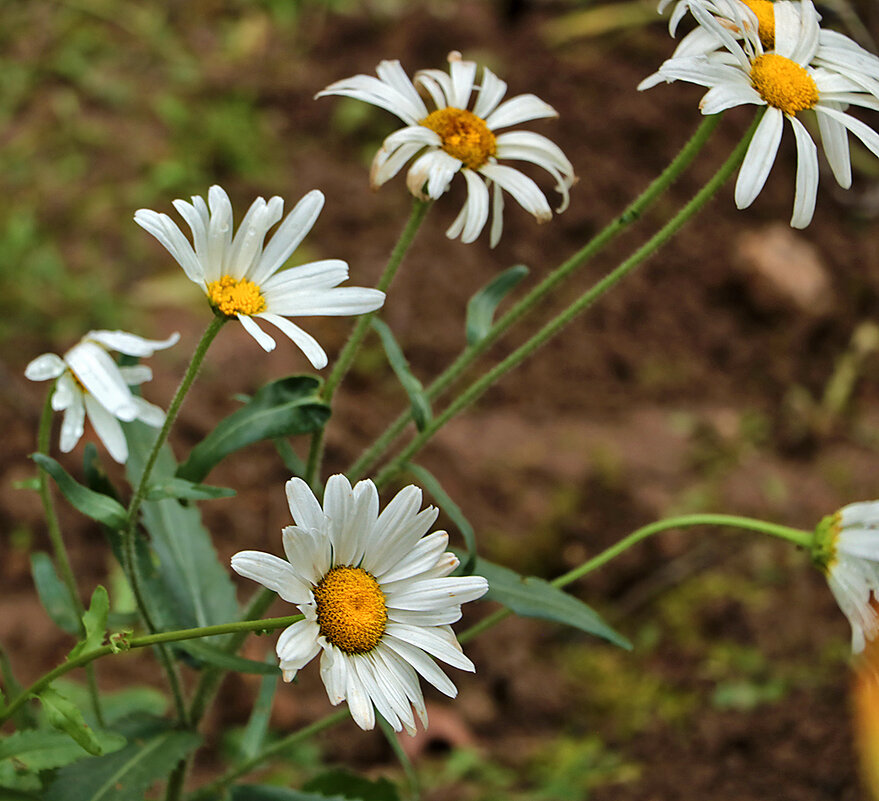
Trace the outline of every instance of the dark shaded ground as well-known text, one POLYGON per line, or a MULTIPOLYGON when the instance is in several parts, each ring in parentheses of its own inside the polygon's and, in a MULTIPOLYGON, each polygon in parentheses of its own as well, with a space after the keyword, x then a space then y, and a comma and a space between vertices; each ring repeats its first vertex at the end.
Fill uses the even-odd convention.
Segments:
MULTIPOLYGON (((730 186, 688 228, 649 263, 440 434, 421 457, 475 525, 484 555, 539 576, 555 576, 649 520, 685 511, 718 511, 762 517, 805 528, 845 503, 876 497, 878 400, 876 356, 864 358, 851 392, 834 414, 820 412, 819 401, 859 325, 876 319, 879 300, 874 178, 858 173, 853 191, 842 195, 824 173, 815 221, 806 232, 788 232, 796 153, 787 136, 767 187, 749 212, 736 212, 730 186), (767 254, 779 248, 782 278, 767 278, 767 254)), ((549 625, 509 620, 468 646, 479 673, 455 678, 462 692, 455 705, 436 698, 430 747, 418 759, 429 799, 549 798, 644 799, 861 799, 848 711, 847 624, 805 555, 750 535, 699 530, 665 535, 634 549, 575 589, 637 643, 631 656, 549 625), (459 756, 441 768, 447 747, 476 748, 483 758, 471 764, 459 756)), ((450 48, 484 61, 507 80, 513 93, 534 91, 560 110, 560 120, 532 125, 562 145, 580 176, 569 211, 543 228, 509 203, 501 246, 448 244, 442 233, 461 203, 460 187, 436 206, 393 289, 384 313, 419 377, 429 381, 462 347, 465 300, 503 267, 524 262, 537 280, 609 220, 664 167, 698 123, 698 88, 673 85, 639 95, 633 87, 673 49, 660 24, 549 46, 544 25, 572 7, 547 4, 506 23, 490 3, 416 6, 393 17, 376 12, 306 18, 292 39, 271 29, 237 64, 211 58, 231 13, 218 7, 213 26, 179 9, 171 20, 184 44, 207 61, 200 94, 232 83, 271 120, 273 135, 290 144, 289 171, 244 179, 219 162, 207 180, 224 183, 240 209, 257 193, 295 198, 314 186, 327 193, 327 205, 308 243, 308 256, 348 259, 354 284, 374 282, 408 210, 401 179, 371 194, 363 164, 394 123, 382 113, 353 116, 352 105, 310 97, 331 80, 372 69, 379 59, 399 57, 407 69, 441 65, 450 48)), ((47 546, 36 497, 12 489, 11 482, 27 476, 42 395, 21 377, 25 363, 42 349, 68 346, 32 333, 8 341, 2 411, 7 456, 0 465, 0 521, 11 545, 1 562, 0 637, 24 680, 62 659, 69 642, 52 628, 34 599, 26 551, 47 546)), ((135 329, 152 336, 181 329, 184 345, 155 359, 149 398, 167 405, 186 355, 207 319, 197 300, 184 309, 168 301, 195 291, 127 219, 139 203, 170 212, 170 198, 208 188, 195 183, 122 206, 103 248, 131 266, 109 284, 133 310, 145 296, 159 299, 135 329)), ((245 548, 279 551, 278 530, 288 522, 282 486, 288 475, 267 446, 219 467, 209 480, 239 490, 237 498, 204 506, 221 557, 245 548)), ((215 346, 173 439, 181 452, 234 407, 230 396, 307 365, 288 343, 266 358, 246 335, 230 326, 215 346)), ((373 341, 337 399, 325 470, 341 471, 396 413, 404 399, 373 341)), ((630 234, 577 275, 552 303, 560 309, 642 241, 713 173, 748 122, 748 113, 730 113, 696 165, 630 234)), ((274 723, 281 732, 305 724, 328 710, 316 670, 306 669, 299 687, 278 692, 274 723)), ((323 738, 329 757, 367 769, 394 764, 384 740, 348 725, 323 738)), ((73 515, 65 515, 72 556, 84 589, 106 579, 109 560, 99 534, 73 515)), ((246 720, 255 686, 233 677, 208 725, 215 746, 221 730, 246 720)), ((106 686, 153 679, 154 668, 141 658, 99 666, 106 686)), ((344 320, 315 320, 307 325, 333 355, 349 330, 344 320)), ((137 168, 109 155, 91 173, 90 183, 106 179, 117 167, 129 181, 137 168)), ((76 263, 76 224, 67 222, 63 247, 76 263)), ((496 347, 487 363, 511 350, 516 334, 496 347)), ((49 215, 77 219, 72 200, 49 215)), ((215 769, 214 751, 199 766, 199 778, 215 769)), ((308 768, 281 769, 294 782, 308 768)))

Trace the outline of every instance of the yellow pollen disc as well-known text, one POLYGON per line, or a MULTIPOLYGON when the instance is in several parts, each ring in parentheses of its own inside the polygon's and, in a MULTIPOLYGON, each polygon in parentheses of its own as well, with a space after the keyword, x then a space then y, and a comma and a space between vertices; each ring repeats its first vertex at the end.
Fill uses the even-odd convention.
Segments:
POLYGON ((333 567, 313 589, 317 612, 317 620, 321 634, 331 643, 348 654, 360 654, 369 652, 376 647, 385 630, 388 618, 384 595, 376 579, 364 569, 348 566, 333 567))
POLYGON ((818 103, 819 95, 815 82, 804 68, 788 58, 775 54, 765 54, 752 60, 750 75, 752 85, 767 104, 793 116, 799 111, 812 108, 818 103))
POLYGON ((267 307, 258 285, 246 279, 237 280, 227 275, 216 281, 207 283, 207 292, 209 301, 212 306, 227 317, 234 317, 239 314, 250 316, 263 312, 267 307))
POLYGON ((753 12, 757 19, 758 23, 758 33, 762 44, 765 49, 770 50, 774 49, 775 45, 775 27, 774 4, 769 0, 742 0, 743 3, 753 12))
POLYGON ((496 140, 494 135, 481 118, 466 110, 449 107, 434 111, 419 123, 434 131, 441 137, 443 150, 463 162, 464 166, 475 169, 486 163, 496 152, 496 140))

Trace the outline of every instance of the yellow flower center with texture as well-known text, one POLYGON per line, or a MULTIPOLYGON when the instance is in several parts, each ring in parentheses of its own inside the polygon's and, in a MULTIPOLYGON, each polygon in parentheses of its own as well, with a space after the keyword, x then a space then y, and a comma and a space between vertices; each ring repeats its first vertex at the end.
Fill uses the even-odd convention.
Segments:
POLYGON ((742 0, 743 3, 753 12, 757 19, 758 23, 758 33, 762 44, 765 49, 770 50, 774 49, 775 45, 775 27, 774 4, 769 0, 742 0))
POLYGON ((794 115, 800 111, 813 108, 819 101, 818 89, 813 79, 803 67, 788 58, 775 54, 765 54, 752 60, 750 75, 752 85, 768 105, 779 109, 786 114, 794 115))
POLYGON ((237 280, 227 275, 216 281, 207 283, 207 294, 211 306, 227 317, 234 317, 240 314, 251 316, 261 313, 266 309, 266 303, 257 284, 246 279, 237 280))
POLYGON ((313 590, 317 612, 317 620, 321 634, 331 643, 348 654, 360 654, 369 652, 376 647, 385 630, 388 618, 384 595, 376 579, 369 573, 361 568, 349 566, 339 566, 331 569, 321 580, 313 590))
POLYGON ((434 111, 419 123, 435 132, 442 138, 442 150, 463 162, 465 167, 476 169, 486 163, 496 152, 496 138, 483 119, 466 110, 449 107, 434 111))

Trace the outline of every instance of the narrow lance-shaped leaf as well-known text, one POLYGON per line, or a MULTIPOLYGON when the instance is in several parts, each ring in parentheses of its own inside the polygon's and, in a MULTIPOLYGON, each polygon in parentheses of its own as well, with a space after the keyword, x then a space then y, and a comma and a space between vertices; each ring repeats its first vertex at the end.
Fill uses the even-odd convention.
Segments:
MULTIPOLYGON (((268 732, 272 705, 278 682, 278 676, 266 675, 261 681, 259 690, 249 719, 241 739, 239 747, 241 759, 246 761, 259 753, 263 746, 268 732)), ((266 656, 265 663, 276 667, 277 659, 273 651, 269 650, 266 656)))
POLYGON ((460 532, 465 544, 467 555, 462 564, 460 572, 465 575, 471 575, 476 562, 476 536, 473 528, 459 507, 444 490, 438 480, 428 470, 421 466, 409 463, 407 468, 418 480, 422 487, 428 491, 433 497, 442 511, 449 517, 460 532))
POLYGON ((467 305, 466 324, 466 342, 471 346, 476 344, 486 337, 492 325, 495 312, 499 304, 509 292, 519 284, 529 271, 525 265, 515 265, 501 273, 471 297, 467 305))
POLYGON ((72 659, 83 653, 99 648, 102 644, 106 632, 109 609, 109 598, 106 589, 99 584, 93 592, 89 608, 82 616, 82 620, 85 636, 71 651, 68 658, 72 659))
POLYGON ((380 337, 389 363, 408 396, 410 401, 414 421, 419 431, 424 429, 430 421, 432 414, 429 400, 420 381, 413 374, 402 350, 394 337, 390 328, 378 318, 373 318, 371 325, 380 337))
POLYGON ((261 440, 313 432, 323 427, 330 416, 330 407, 317 396, 321 381, 314 376, 300 375, 280 379, 263 387, 241 408, 223 420, 191 452, 188 459, 177 470, 177 476, 195 482, 201 482, 216 464, 233 452, 261 440))
POLYGON ((174 648, 180 648, 200 661, 227 671, 235 671, 241 673, 280 676, 280 670, 275 662, 270 663, 248 659, 222 650, 202 640, 188 640, 174 643, 174 648))
POLYGON ((484 576, 489 582, 489 592, 483 598, 499 602, 517 615, 545 619, 573 627, 606 640, 625 649, 631 649, 631 643, 613 629, 587 604, 540 578, 523 576, 512 570, 479 558, 474 569, 474 574, 484 576))
POLYGON ((89 489, 75 481, 58 462, 44 454, 34 453, 30 457, 54 479, 63 496, 79 511, 85 515, 113 529, 120 529, 124 527, 126 520, 126 511, 118 502, 107 496, 89 489))
POLYGON ((37 696, 40 700, 48 722, 55 728, 71 737, 77 744, 90 754, 99 755, 103 753, 103 746, 93 731, 86 723, 80 710, 72 703, 51 687, 47 687, 37 696))
POLYGON ((31 556, 31 569, 38 596, 49 617, 64 631, 69 634, 76 635, 80 634, 80 623, 76 613, 74 600, 68 588, 58 576, 53 563, 49 555, 43 552, 33 552, 31 556))
MULTIPOLYGON (((0 740, 0 761, 7 759, 14 759, 16 763, 34 771, 53 769, 66 765, 87 757, 88 752, 62 732, 45 730, 16 731, 0 740)), ((104 753, 111 753, 125 745, 126 737, 112 732, 96 731, 94 733, 104 753)))
POLYGON ((171 498, 183 500, 208 500, 235 496, 236 492, 234 489, 197 483, 174 477, 165 477, 150 484, 146 494, 146 500, 155 501, 171 498))

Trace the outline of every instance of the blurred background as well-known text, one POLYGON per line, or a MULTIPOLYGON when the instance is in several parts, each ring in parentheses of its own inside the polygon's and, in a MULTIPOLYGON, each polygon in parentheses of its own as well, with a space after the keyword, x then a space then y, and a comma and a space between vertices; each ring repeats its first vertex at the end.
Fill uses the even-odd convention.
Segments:
MULTIPOLYGON (((623 209, 671 159, 700 123, 698 86, 663 85, 642 94, 634 87, 675 48, 653 2, 383 0, 0 1, 0 365, 5 456, 0 461, 1 580, 0 639, 23 682, 63 660, 71 639, 55 628, 35 597, 29 554, 49 547, 36 494, 15 486, 35 472, 29 460, 46 387, 25 381, 24 365, 43 351, 63 352, 91 328, 121 328, 156 339, 180 330, 182 343, 156 356, 146 398, 166 406, 209 315, 204 299, 166 252, 131 220, 141 206, 175 215, 170 202, 222 184, 240 218, 255 196, 282 195, 288 208, 313 187, 327 194, 326 208, 293 263, 331 257, 349 261, 353 286, 375 283, 411 204, 401 176, 374 193, 368 187, 368 166, 383 137, 400 125, 389 113, 356 101, 312 96, 335 79, 372 71, 380 59, 400 59, 407 71, 443 66, 450 49, 485 64, 508 82, 510 94, 534 92, 558 109, 560 118, 528 125, 561 145, 580 176, 568 211, 541 228, 509 200, 501 245, 449 243, 442 234, 464 201, 460 185, 435 206, 396 280, 383 314, 425 385, 463 348, 465 301, 503 268, 525 263, 532 285, 623 209)), ((527 573, 552 578, 654 518, 697 510, 751 515, 807 529, 845 503, 879 497, 879 163, 856 145, 854 187, 839 191, 824 163, 815 220, 804 232, 789 229, 795 170, 794 139, 786 135, 768 185, 750 210, 737 212, 729 185, 671 244, 438 436, 420 457, 475 526, 483 555, 527 573)), ((808 555, 753 535, 691 529, 647 542, 572 589, 636 643, 632 654, 542 622, 508 620, 467 646, 479 673, 453 676, 461 691, 457 703, 430 694, 430 732, 406 744, 416 758, 426 799, 691 799, 709 791, 715 799, 863 799, 849 709, 849 628, 808 555)), ((309 369, 303 355, 285 340, 268 356, 236 325, 216 340, 171 440, 179 456, 266 380, 309 369)), ((280 551, 279 529, 289 522, 282 484, 289 476, 271 446, 253 447, 218 467, 208 481, 237 489, 238 497, 203 506, 222 560, 241 548, 280 551)), ((491 364, 639 245, 712 175, 749 124, 751 110, 729 112, 698 161, 649 213, 486 358, 491 364)), ((325 469, 342 471, 407 403, 376 339, 369 339, 336 400, 325 469)), ((326 759, 377 775, 401 775, 385 739, 345 724, 271 767, 264 780, 300 786, 326 759)), ((126 596, 97 527, 62 508, 62 521, 84 597, 104 582, 121 608, 126 596)), ((258 688, 252 677, 231 677, 208 724, 209 748, 196 769, 196 781, 209 776, 240 733, 258 688)), ((330 709, 314 665, 276 695, 272 728, 286 734, 330 709)), ((879 10, 872 0, 821 3, 824 20, 876 52, 879 10)), ((103 687, 160 686, 148 655, 97 664, 103 687)), ((333 358, 349 332, 350 319, 304 320, 333 358)), ((62 463, 77 476, 89 433, 62 463)), ((272 642, 253 637, 247 656, 260 659, 272 642)), ((858 114, 875 128, 879 115, 858 114)))

